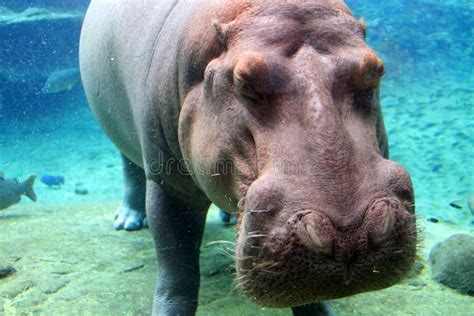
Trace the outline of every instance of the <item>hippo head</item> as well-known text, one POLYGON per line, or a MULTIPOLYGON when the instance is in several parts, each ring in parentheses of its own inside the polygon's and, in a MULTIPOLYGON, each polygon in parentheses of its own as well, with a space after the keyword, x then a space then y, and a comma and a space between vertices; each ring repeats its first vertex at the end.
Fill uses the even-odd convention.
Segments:
POLYGON ((195 181, 212 201, 222 208, 239 214, 236 252, 237 284, 244 293, 261 305, 271 307, 288 307, 385 288, 401 280, 409 270, 416 256, 416 234, 413 190, 409 175, 400 165, 388 160, 387 142, 379 102, 379 88, 384 69, 382 61, 365 43, 365 23, 355 20, 343 3, 328 1, 307 2, 295 5, 287 1, 276 5, 247 7, 227 21, 214 21, 213 31, 223 47, 206 65, 202 81, 194 86, 184 102, 180 124, 180 144, 195 181))

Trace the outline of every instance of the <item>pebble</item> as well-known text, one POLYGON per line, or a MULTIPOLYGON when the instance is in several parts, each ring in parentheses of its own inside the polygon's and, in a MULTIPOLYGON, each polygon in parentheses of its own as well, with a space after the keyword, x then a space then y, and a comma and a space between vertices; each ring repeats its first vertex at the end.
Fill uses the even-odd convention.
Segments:
POLYGON ((3 268, 0 268, 0 279, 3 278, 7 277, 16 272, 16 271, 17 270, 10 266, 7 266, 3 268))
POLYGON ((433 279, 442 284, 458 291, 462 294, 470 295, 474 289, 474 236, 466 234, 455 234, 433 246, 430 252, 429 259, 433 279))
POLYGON ((75 189, 75 193, 79 195, 86 195, 88 194, 88 190, 85 188, 80 187, 76 187, 75 189))

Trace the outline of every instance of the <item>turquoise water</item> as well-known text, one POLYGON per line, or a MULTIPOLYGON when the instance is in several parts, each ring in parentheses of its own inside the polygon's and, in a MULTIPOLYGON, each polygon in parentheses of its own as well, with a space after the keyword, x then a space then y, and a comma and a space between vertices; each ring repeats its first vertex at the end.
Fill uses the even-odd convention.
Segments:
MULTIPOLYGON (((462 212, 449 206, 451 201, 464 201, 473 190, 472 168, 473 146, 473 43, 472 39, 473 9, 469 1, 455 1, 440 3, 433 1, 347 1, 355 16, 364 18, 368 27, 368 42, 383 59, 387 70, 382 86, 381 102, 389 138, 391 158, 403 164, 410 172, 414 181, 419 213, 428 216, 437 216, 460 225, 471 225, 466 206, 462 212)), ((57 70, 78 67, 78 40, 85 3, 78 1, 69 4, 46 3, 48 10, 64 12, 65 18, 25 21, 5 18, 0 24, 2 37, 0 79, 1 120, 2 132, 0 137, 2 169, 7 176, 24 178, 28 173, 62 175, 67 179, 62 190, 53 191, 38 184, 39 204, 63 200, 66 196, 71 201, 115 200, 120 198, 121 183, 115 179, 121 176, 116 151, 97 126, 87 108, 87 104, 79 82, 73 89, 45 95, 41 91, 50 74, 57 70), (87 196, 77 196, 73 193, 76 183, 92 188, 87 196), (107 178, 107 186, 96 187, 96 177, 107 178)), ((17 0, 9 8, 21 12, 29 6, 27 1, 21 6, 17 0)))
MULTIPOLYGON (((353 0, 347 2, 356 17, 363 17, 368 27, 368 42, 385 62, 386 72, 381 91, 381 102, 389 140, 391 158, 405 166, 411 174, 414 185, 420 225, 447 224, 452 234, 459 230, 473 235, 474 211, 469 209, 468 200, 474 193, 474 57, 474 6, 472 1, 453 0, 447 1, 421 0, 409 1, 353 0)), ((87 1, 50 1, 0 1, 0 170, 9 178, 25 179, 29 174, 62 176, 66 180, 62 186, 49 187, 38 180, 34 188, 39 198, 34 207, 43 207, 60 203, 70 204, 116 202, 122 200, 121 165, 118 152, 98 126, 89 109, 80 83, 73 80, 67 88, 47 94, 42 90, 49 77, 56 71, 78 67, 78 43, 81 24, 87 1), (76 194, 76 188, 87 188, 87 194, 76 194)), ((12 208, 17 211, 20 205, 33 206, 33 202, 23 197, 21 204, 12 208)), ((0 230, 0 243, 6 234, 0 230)))

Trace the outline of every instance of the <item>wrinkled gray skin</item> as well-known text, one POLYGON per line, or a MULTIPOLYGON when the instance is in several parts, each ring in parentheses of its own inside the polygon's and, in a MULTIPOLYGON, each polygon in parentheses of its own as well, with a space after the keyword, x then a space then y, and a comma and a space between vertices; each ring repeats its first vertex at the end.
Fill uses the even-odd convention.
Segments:
POLYGON ((21 182, 16 179, 5 179, 2 173, 0 173, 0 210, 5 209, 21 201, 21 195, 25 195, 33 201, 36 201, 36 195, 33 190, 33 186, 35 179, 36 175, 31 175, 23 182, 21 182))
POLYGON ((270 307, 291 307, 295 315, 330 315, 325 304, 316 302, 389 287, 402 279, 414 261, 416 246, 413 192, 409 176, 402 167, 388 160, 388 147, 378 99, 379 83, 384 71, 382 62, 365 42, 365 25, 354 19, 344 3, 336 0, 288 1, 158 1, 113 3, 105 1, 92 1, 85 18, 80 45, 80 65, 85 90, 95 116, 124 156, 125 197, 116 217, 116 228, 136 229, 143 225, 145 207, 156 248, 158 269, 153 311, 155 315, 192 315, 197 307, 199 284, 199 251, 208 207, 211 201, 221 208, 238 214, 236 253, 237 283, 240 289, 258 304, 270 307))

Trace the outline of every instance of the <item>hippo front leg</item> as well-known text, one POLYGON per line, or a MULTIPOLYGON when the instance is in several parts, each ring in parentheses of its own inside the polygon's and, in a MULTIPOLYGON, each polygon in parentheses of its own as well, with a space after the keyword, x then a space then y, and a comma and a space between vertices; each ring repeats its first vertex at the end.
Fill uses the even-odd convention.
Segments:
POLYGON ((146 205, 146 211, 156 248, 158 272, 153 308, 153 315, 194 315, 198 302, 198 294, 200 282, 199 256, 201 241, 205 224, 206 215, 209 204, 204 202, 192 207, 173 196, 165 192, 155 180, 147 180, 146 205))
POLYGON ((146 180, 144 170, 139 166, 135 164, 122 154, 122 162, 124 186, 124 195, 122 204, 116 211, 114 219, 114 228, 118 230, 123 229, 130 231, 137 230, 147 226, 147 220, 145 216, 145 202, 146 180))

